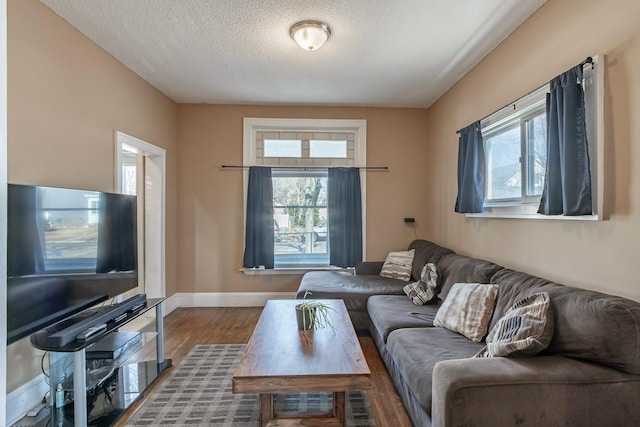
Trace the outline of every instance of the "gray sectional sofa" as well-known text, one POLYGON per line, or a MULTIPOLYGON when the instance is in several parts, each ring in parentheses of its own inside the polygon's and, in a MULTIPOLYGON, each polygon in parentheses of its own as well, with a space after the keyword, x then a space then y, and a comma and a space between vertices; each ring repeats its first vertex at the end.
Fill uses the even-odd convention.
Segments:
POLYGON ((567 286, 505 268, 491 262, 456 254, 451 250, 423 240, 416 240, 408 247, 415 250, 411 280, 418 280, 425 262, 437 263, 440 279, 436 300, 425 305, 415 305, 401 290, 406 282, 378 276, 383 263, 366 262, 357 266, 355 275, 344 272, 311 272, 304 275, 299 288, 299 298, 309 289, 315 298, 340 298, 344 300, 357 331, 371 334, 414 426, 640 426, 640 406, 636 402, 640 394, 640 303, 619 297, 567 286), (539 292, 548 292, 553 310, 553 334, 548 348, 538 355, 527 357, 473 358, 486 344, 471 341, 464 336, 432 324, 437 312, 455 283, 489 283, 499 285, 498 296, 488 330, 492 328, 511 306, 521 298, 539 292))

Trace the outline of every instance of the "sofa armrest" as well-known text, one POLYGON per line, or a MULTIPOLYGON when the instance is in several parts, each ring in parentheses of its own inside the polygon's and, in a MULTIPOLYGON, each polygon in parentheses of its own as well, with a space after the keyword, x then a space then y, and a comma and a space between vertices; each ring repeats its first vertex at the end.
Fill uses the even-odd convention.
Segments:
POLYGON ((384 262, 380 261, 381 262, 375 261, 367 261, 365 262, 361 262, 355 265, 355 275, 379 275, 382 269, 384 262))
POLYGON ((573 425, 588 426, 611 425, 638 425, 640 421, 640 405, 635 404, 640 390, 640 376, 624 373, 601 365, 570 359, 560 356, 538 356, 529 358, 514 358, 462 359, 439 362, 434 368, 432 385, 432 416, 433 426, 508 426, 573 425))

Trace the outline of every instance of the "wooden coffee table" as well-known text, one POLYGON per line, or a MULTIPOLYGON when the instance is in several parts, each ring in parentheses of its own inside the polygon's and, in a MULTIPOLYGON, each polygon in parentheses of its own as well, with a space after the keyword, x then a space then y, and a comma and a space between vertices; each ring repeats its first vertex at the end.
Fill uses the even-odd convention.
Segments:
POLYGON ((345 390, 370 390, 370 371, 344 304, 342 300, 322 300, 332 307, 332 315, 335 332, 330 328, 323 328, 313 331, 298 331, 294 306, 301 301, 293 300, 269 300, 266 305, 233 377, 233 393, 260 393, 261 426, 275 425, 279 426, 298 425, 304 421, 304 425, 345 426, 345 390), (274 413, 273 394, 319 391, 333 392, 333 410, 327 414, 274 413))

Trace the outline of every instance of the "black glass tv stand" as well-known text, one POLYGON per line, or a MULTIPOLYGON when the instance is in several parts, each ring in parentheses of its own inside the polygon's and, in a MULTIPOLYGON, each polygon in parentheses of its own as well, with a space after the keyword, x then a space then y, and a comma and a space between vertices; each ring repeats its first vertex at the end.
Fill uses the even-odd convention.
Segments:
POLYGON ((159 298, 148 299, 123 313, 118 304, 97 310, 93 313, 77 315, 77 319, 67 319, 67 324, 86 322, 87 316, 99 316, 102 320, 109 311, 113 309, 113 318, 107 315, 106 326, 86 337, 81 337, 60 346, 51 345, 50 335, 56 331, 46 329, 31 335, 31 342, 34 347, 49 352, 49 375, 52 407, 44 408, 38 418, 46 420, 44 425, 53 426, 111 426, 117 420, 172 363, 171 359, 164 359, 163 317, 164 313, 164 298, 159 298), (135 345, 114 355, 114 359, 98 359, 91 357, 87 360, 87 349, 111 334, 120 334, 119 329, 155 307, 155 333, 142 333, 142 337, 136 340, 135 345), (131 361, 131 356, 145 344, 155 339, 156 345, 156 360, 139 362, 131 361), (65 384, 63 407, 57 408, 54 403, 57 384, 65 384), (71 356, 73 370, 70 372, 71 356))

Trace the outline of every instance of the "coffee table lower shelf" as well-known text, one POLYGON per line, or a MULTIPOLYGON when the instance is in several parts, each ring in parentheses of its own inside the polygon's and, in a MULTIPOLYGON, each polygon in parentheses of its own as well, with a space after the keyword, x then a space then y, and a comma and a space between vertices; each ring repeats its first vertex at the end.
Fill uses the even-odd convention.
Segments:
POLYGON ((294 412, 276 413, 274 405, 274 394, 264 393, 260 393, 260 409, 261 427, 279 427, 298 426, 302 425, 307 426, 320 426, 341 427, 346 425, 346 405, 345 392, 333 392, 333 406, 331 411, 327 413, 300 413, 294 412))

